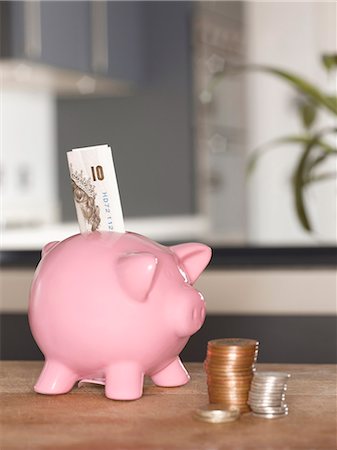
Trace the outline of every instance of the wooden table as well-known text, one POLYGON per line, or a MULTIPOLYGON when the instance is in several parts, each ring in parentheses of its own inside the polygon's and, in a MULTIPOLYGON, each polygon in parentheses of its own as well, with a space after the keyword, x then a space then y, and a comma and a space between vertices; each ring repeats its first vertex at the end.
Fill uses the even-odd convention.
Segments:
POLYGON ((39 395, 33 392, 32 387, 41 368, 41 362, 2 362, 0 391, 1 403, 1 450, 14 449, 66 449, 101 450, 164 449, 170 450, 181 449, 197 450, 238 449, 301 449, 312 450, 323 449, 336 450, 336 365, 258 365, 261 370, 285 370, 292 374, 287 396, 290 412, 288 417, 275 420, 259 419, 248 413, 235 422, 215 425, 195 421, 192 417, 193 410, 207 403, 208 399, 204 373, 201 364, 186 364, 192 376, 191 382, 180 388, 160 388, 152 385, 150 381, 146 380, 144 395, 140 400, 129 402, 112 401, 104 397, 102 386, 88 385, 74 389, 70 394, 55 396, 39 395))

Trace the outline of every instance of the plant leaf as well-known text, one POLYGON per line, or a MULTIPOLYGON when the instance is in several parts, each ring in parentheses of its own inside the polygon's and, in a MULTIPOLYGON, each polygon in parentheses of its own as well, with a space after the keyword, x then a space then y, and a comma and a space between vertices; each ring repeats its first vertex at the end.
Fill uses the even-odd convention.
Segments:
POLYGON ((333 157, 336 153, 336 150, 333 150, 333 152, 324 152, 313 159, 307 164, 307 176, 310 177, 313 170, 317 168, 317 166, 318 166, 326 160, 329 156, 333 155, 333 157))
POLYGON ((326 158, 331 154, 327 153, 322 153, 324 154, 321 154, 312 160, 307 164, 307 177, 310 178, 313 170, 314 169, 326 160, 326 158))
POLYGON ((332 112, 337 115, 337 106, 336 99, 330 97, 322 93, 321 90, 314 85, 303 78, 290 72, 275 68, 267 66, 260 66, 260 70, 273 74, 289 82, 298 90, 302 93, 307 96, 319 106, 324 107, 332 112))
POLYGON ((305 181, 305 185, 312 183, 334 179, 336 180, 337 178, 337 173, 335 172, 325 172, 327 173, 322 173, 318 175, 310 177, 310 178, 305 181))
POLYGON ((333 110, 337 110, 337 97, 335 96, 328 95, 327 97, 326 95, 326 100, 330 105, 330 106, 333 110))
POLYGON ((255 168, 258 161, 260 157, 268 151, 278 146, 288 144, 301 144, 306 146, 311 143, 315 146, 321 147, 322 151, 325 153, 337 154, 337 150, 331 146, 320 139, 322 135, 337 131, 337 130, 333 129, 328 129, 313 136, 301 135, 291 135, 275 139, 268 142, 259 147, 254 151, 249 159, 247 169, 247 174, 250 175, 255 168))
MULTIPOLYGON (((311 181, 307 179, 309 157, 312 150, 318 145, 324 149, 326 155, 336 153, 335 149, 321 141, 321 136, 331 132, 335 132, 335 129, 330 129, 326 130, 323 130, 310 138, 307 142, 293 176, 293 188, 296 212, 301 224, 302 224, 303 228, 310 232, 313 230, 308 216, 304 199, 304 193, 305 189, 311 181)), ((318 176, 313 178, 318 178, 318 176)))
POLYGON ((258 159, 264 154, 268 151, 280 145, 298 143, 302 144, 306 144, 307 140, 306 136, 296 135, 287 136, 274 139, 266 143, 255 149, 248 161, 247 174, 251 174, 254 169, 255 169, 258 159))
POLYGON ((323 54, 321 58, 324 67, 325 67, 327 71, 329 71, 335 67, 337 67, 337 54, 323 54))
POLYGON ((311 224, 307 212, 304 200, 304 188, 305 184, 304 179, 305 167, 307 159, 315 143, 311 142, 306 145, 306 146, 302 154, 298 165, 294 173, 292 181, 293 187, 295 207, 296 212, 299 220, 304 229, 311 233, 312 230, 311 224))
POLYGON ((324 94, 320 89, 310 82, 303 78, 291 72, 280 69, 275 67, 263 65, 252 65, 235 66, 224 69, 224 71, 217 73, 210 82, 208 89, 211 91, 225 76, 241 72, 245 70, 252 70, 264 72, 275 75, 277 77, 289 82, 293 87, 306 96, 319 107, 326 109, 336 115, 337 115, 337 102, 336 97, 324 94))
POLYGON ((316 114, 317 110, 316 111, 316 106, 311 103, 305 102, 301 102, 298 106, 298 107, 302 121, 303 124, 306 129, 310 129, 314 123, 316 118, 316 114))

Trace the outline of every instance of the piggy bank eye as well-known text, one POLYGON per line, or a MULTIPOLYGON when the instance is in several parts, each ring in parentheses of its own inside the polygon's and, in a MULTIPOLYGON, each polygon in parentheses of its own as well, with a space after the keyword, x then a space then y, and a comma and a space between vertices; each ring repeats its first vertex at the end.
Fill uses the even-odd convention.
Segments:
POLYGON ((178 265, 178 269, 186 284, 187 282, 189 285, 190 281, 191 280, 189 280, 187 275, 183 269, 179 266, 178 265))

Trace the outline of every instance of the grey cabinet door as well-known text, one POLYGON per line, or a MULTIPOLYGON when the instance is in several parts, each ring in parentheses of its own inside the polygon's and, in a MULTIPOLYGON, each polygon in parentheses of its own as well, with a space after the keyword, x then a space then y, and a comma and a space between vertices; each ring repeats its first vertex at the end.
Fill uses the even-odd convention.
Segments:
MULTIPOLYGON (((66 152, 72 148, 108 142, 112 146, 125 217, 142 217, 180 215, 188 215, 196 213, 195 191, 195 173, 191 123, 192 93, 191 64, 189 20, 192 12, 190 2, 169 2, 140 2, 144 8, 147 39, 147 72, 146 85, 134 90, 133 95, 122 97, 90 99, 59 99, 58 107, 59 185, 63 220, 76 220, 68 171, 66 167, 66 152)), ((123 60, 124 64, 128 63, 131 74, 138 72, 130 70, 132 62, 123 60)), ((125 54, 124 59, 132 59, 130 54, 125 54)), ((116 38, 118 34, 115 28, 116 38)))
POLYGON ((136 82, 140 82, 144 79, 145 53, 145 19, 144 9, 147 5, 142 2, 134 1, 129 2, 115 1, 109 1, 107 4, 108 30, 108 73, 110 77, 127 81, 136 82))
POLYGON ((91 53, 90 12, 90 2, 86 1, 15 1, 11 2, 1 2, 1 25, 0 36, 2 41, 1 46, 1 56, 7 58, 24 59, 56 67, 86 72, 90 71, 91 53))
POLYGON ((111 78, 138 83, 143 80, 146 55, 146 43, 145 35, 146 31, 145 14, 147 7, 146 3, 137 1, 108 1, 97 0, 93 1, 25 1, 1 2, 0 14, 1 18, 1 25, 0 36, 2 40, 0 49, 2 57, 21 58, 63 69, 69 69, 106 76, 111 78))
POLYGON ((90 71, 91 58, 90 7, 90 2, 86 1, 40 1, 41 39, 41 62, 62 68, 71 69, 87 72, 90 71))

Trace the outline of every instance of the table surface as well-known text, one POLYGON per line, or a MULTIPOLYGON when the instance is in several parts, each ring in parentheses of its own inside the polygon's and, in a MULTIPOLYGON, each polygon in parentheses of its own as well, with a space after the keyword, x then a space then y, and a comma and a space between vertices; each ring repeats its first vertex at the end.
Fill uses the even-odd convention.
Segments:
POLYGON ((186 364, 192 379, 187 385, 177 388, 162 388, 154 386, 149 379, 145 381, 143 397, 136 401, 127 402, 115 401, 105 398, 102 386, 88 385, 73 389, 71 393, 57 396, 47 396, 34 393, 32 387, 42 366, 41 362, 8 361, 1 363, 0 397, 1 403, 1 450, 14 449, 105 449, 145 449, 186 449, 190 450, 245 449, 304 449, 308 450, 323 449, 336 450, 336 365, 306 365, 258 364, 258 370, 277 370, 288 371, 292 376, 288 384, 287 401, 289 408, 289 416, 275 420, 260 419, 248 414, 242 415, 238 421, 224 424, 210 424, 199 422, 192 418, 193 410, 208 403, 205 375, 201 364, 186 364))

